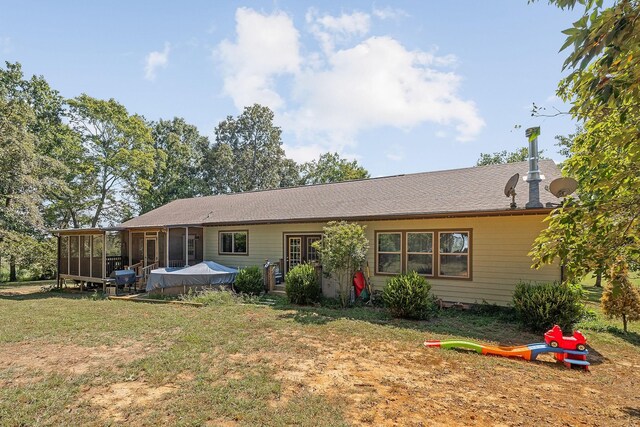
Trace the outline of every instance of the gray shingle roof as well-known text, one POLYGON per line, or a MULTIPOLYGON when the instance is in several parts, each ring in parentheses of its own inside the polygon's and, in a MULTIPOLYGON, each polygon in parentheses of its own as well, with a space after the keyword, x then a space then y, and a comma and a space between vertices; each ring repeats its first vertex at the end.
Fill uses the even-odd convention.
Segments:
MULTIPOLYGON (((519 173, 521 178, 517 187, 517 213, 523 213, 528 196, 528 184, 522 181, 528 170, 527 162, 514 163, 384 177, 345 182, 184 199, 180 199, 121 224, 122 227, 152 227, 174 225, 273 223, 315 221, 339 219, 366 219, 492 213, 515 213, 509 208, 510 200, 503 193, 506 182, 515 173, 519 173)), ((542 203, 559 201, 543 188, 553 180, 561 176, 559 169, 552 160, 540 160, 540 169, 546 179, 540 184, 540 198, 542 203)))

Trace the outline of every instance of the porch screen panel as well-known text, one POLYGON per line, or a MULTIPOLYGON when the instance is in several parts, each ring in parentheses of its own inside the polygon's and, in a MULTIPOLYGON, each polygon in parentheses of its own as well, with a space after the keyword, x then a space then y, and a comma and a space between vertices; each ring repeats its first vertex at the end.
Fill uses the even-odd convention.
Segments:
POLYGON ((186 262, 185 257, 185 236, 185 230, 181 228, 175 229, 169 229, 169 267, 184 266, 186 262))
POLYGON ((158 248, 159 253, 158 254, 159 267, 161 268, 167 266, 166 261, 166 233, 162 232, 158 232, 158 238, 157 242, 158 248))
POLYGON ((132 258, 132 264, 136 264, 142 261, 144 256, 144 233, 132 233, 132 246, 131 250, 132 258))
POLYGON ((79 275, 79 236, 69 236, 70 254, 70 269, 69 274, 74 275, 79 275))
POLYGON ((88 277, 90 276, 90 264, 91 260, 90 257, 90 252, 91 236, 80 236, 80 275, 88 277))
POLYGON ((103 250, 104 252, 103 243, 103 237, 100 235, 93 235, 93 250, 91 259, 92 265, 92 277, 97 278, 102 278, 103 270, 103 250))
POLYGON ((59 274, 69 274, 69 265, 68 267, 69 255, 68 251, 69 249, 69 236, 61 236, 60 239, 59 262, 59 274))

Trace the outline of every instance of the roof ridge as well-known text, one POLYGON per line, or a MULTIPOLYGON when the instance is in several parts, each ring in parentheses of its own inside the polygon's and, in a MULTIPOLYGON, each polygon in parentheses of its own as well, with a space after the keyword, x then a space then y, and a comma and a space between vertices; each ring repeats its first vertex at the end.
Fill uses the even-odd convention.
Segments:
MULTIPOLYGON (((360 182, 397 178, 440 173, 483 168, 492 168, 517 165, 516 164, 526 163, 529 161, 525 160, 523 161, 506 163, 475 166, 470 166, 451 169, 447 169, 399 174, 348 180, 336 182, 309 184, 302 184, 288 187, 284 187, 261 189, 252 190, 230 193, 225 193, 202 196, 197 196, 189 198, 183 198, 174 200, 168 204, 181 200, 190 200, 196 198, 202 199, 219 197, 224 196, 234 196, 257 193, 272 192, 302 188, 309 188, 334 185, 335 186, 360 182)), ((540 162, 545 161, 551 161, 555 163, 552 159, 541 159, 540 162)))

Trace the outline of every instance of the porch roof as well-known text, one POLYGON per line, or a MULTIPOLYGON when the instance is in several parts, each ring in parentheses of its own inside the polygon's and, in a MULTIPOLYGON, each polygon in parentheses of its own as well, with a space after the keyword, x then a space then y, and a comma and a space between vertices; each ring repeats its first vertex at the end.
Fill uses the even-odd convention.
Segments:
MULTIPOLYGON (((120 224, 123 228, 166 226, 182 224, 203 225, 236 225, 258 223, 312 222, 344 219, 355 220, 451 216, 516 215, 548 212, 552 208, 524 209, 528 196, 528 186, 521 179, 516 198, 518 209, 509 209, 510 199, 503 194, 505 184, 513 174, 519 173, 521 177, 526 176, 529 162, 514 163, 384 177, 336 183, 305 186, 176 200, 154 210, 120 224)), ((551 202, 557 203, 558 199, 543 189, 545 184, 562 175, 553 160, 541 160, 539 166, 546 179, 540 187, 540 201, 544 204, 551 202)))

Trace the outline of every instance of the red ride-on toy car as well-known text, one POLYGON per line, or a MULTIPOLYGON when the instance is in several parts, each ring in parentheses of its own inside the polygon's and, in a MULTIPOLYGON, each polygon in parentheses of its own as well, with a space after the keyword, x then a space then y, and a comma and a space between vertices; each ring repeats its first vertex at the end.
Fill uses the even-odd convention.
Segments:
POLYGON ((586 339, 580 331, 575 331, 572 337, 564 337, 562 331, 558 325, 554 325, 552 329, 546 332, 544 336, 546 344, 554 348, 559 348, 567 350, 571 350, 586 351, 586 339))

